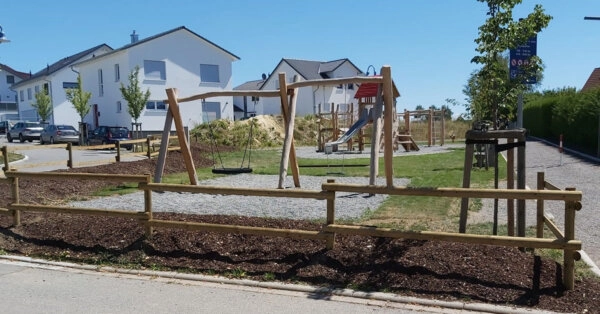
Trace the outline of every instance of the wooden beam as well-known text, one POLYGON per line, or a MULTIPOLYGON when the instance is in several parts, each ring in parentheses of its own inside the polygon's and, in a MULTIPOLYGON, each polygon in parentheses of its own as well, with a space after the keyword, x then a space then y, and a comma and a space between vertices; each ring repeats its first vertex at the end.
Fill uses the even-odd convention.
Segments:
POLYGON ((12 170, 5 173, 8 178, 13 177, 25 178, 67 180, 87 180, 121 182, 145 182, 147 177, 146 175, 134 175, 116 174, 94 173, 83 173, 61 172, 26 172, 12 171, 12 170))
POLYGON ((240 90, 231 90, 229 91, 214 91, 182 98, 176 99, 180 103, 194 101, 199 100, 203 100, 208 98, 226 96, 244 96, 267 97, 277 97, 280 95, 280 91, 255 90, 246 90, 248 91, 240 90))
MULTIPOLYGON (((296 166, 292 166, 292 171, 298 171, 295 151, 295 147, 293 139, 293 134, 294 122, 291 116, 295 117, 295 104, 294 107, 294 111, 292 114, 289 106, 290 102, 288 98, 288 90, 285 73, 279 73, 280 94, 282 115, 284 120, 286 132, 285 137, 283 151, 280 163, 280 173, 278 185, 278 188, 283 189, 283 187, 287 173, 289 162, 296 166)), ((300 187, 300 185, 298 173, 293 173, 295 187, 300 187)))
POLYGON ((373 120, 372 124, 371 145, 370 169, 369 180, 370 185, 375 185, 379 170, 379 155, 381 131, 381 125, 383 109, 383 98, 382 94, 383 90, 382 84, 378 84, 375 104, 372 110, 373 120))
POLYGON ((335 198, 335 193, 326 191, 316 190, 284 189, 249 188, 238 188, 219 186, 213 186, 199 185, 195 186, 176 184, 167 184, 161 183, 143 184, 143 183, 138 187, 143 190, 194 193, 199 193, 217 195, 223 194, 228 195, 254 196, 271 197, 308 198, 322 200, 335 198))
POLYGON ((394 107, 393 83, 391 73, 391 68, 388 64, 381 68, 381 74, 383 79, 384 115, 384 156, 386 179, 387 186, 393 186, 393 133, 393 121, 395 112, 394 107))
POLYGON ((493 189, 459 188, 427 188, 405 187, 407 186, 398 187, 376 186, 370 185, 327 183, 322 183, 322 189, 326 191, 363 193, 378 194, 411 196, 428 196, 445 197, 468 198, 484 198, 495 199, 493 198, 505 199, 509 198, 523 200, 532 200, 537 199, 563 201, 574 201, 579 202, 582 198, 582 191, 576 191, 523 190, 493 189))
POLYGON ((564 241, 556 239, 545 239, 503 236, 481 235, 440 232, 418 231, 403 231, 386 228, 380 228, 368 226, 332 225, 328 225, 322 228, 324 231, 344 234, 368 236, 410 239, 419 240, 426 240, 445 241, 476 244, 506 246, 518 247, 539 248, 559 249, 580 250, 582 243, 578 240, 574 240, 564 241))
POLYGON ((79 207, 57 206, 38 205, 28 204, 10 204, 6 207, 13 210, 29 211, 42 212, 48 212, 53 213, 90 215, 101 216, 117 217, 132 218, 139 218, 143 217, 147 214, 143 212, 139 212, 128 210, 121 210, 86 208, 79 207))
POLYGON ((170 131, 172 126, 173 116, 170 110, 167 110, 165 122, 163 129, 159 152, 158 155, 157 164, 155 169, 154 180, 155 183, 160 183, 162 180, 162 176, 164 172, 164 169, 166 161, 168 150, 170 131))
POLYGON ((225 225, 205 223, 195 222, 169 221, 163 220, 151 220, 146 223, 150 226, 164 228, 175 228, 187 230, 209 232, 215 232, 241 234, 245 234, 263 236, 274 236, 291 238, 304 239, 326 240, 329 235, 319 231, 312 231, 292 229, 281 229, 261 227, 257 227, 234 225, 225 225))
MULTIPOLYGON (((171 88, 166 90, 168 98, 169 104, 168 110, 171 112, 174 121, 179 143, 190 181, 191 185, 198 185, 198 180, 196 171, 191 154, 190 147, 186 136, 185 135, 184 128, 181 115, 179 109, 177 98, 177 89, 171 88)), ((168 141, 163 144, 161 142, 161 151, 164 144, 168 145, 168 141)))

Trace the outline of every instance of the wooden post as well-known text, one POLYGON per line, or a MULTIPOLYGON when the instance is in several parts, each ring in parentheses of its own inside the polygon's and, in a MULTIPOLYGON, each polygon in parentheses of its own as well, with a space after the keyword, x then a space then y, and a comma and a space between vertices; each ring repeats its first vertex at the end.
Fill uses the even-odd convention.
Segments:
MULTIPOLYGON (((153 228, 149 223, 148 225, 148 221, 152 220, 153 217, 152 212, 152 190, 148 189, 144 189, 144 211, 146 215, 145 220, 146 220, 144 225, 145 227, 145 234, 146 238, 151 238, 153 233, 153 228)), ((150 174, 148 174, 147 177, 146 184, 152 183, 150 174)))
POLYGON ((375 104, 373 108, 373 119, 371 139, 371 152, 370 167, 369 184, 374 186, 379 170, 379 148, 381 132, 381 117, 383 108, 382 91, 382 84, 378 84, 376 100, 375 104))
POLYGON ((115 145, 116 153, 116 158, 115 156, 116 162, 120 162, 121 160, 121 155, 120 151, 121 151, 120 141, 117 141, 115 145))
MULTIPOLYGON (((515 235, 515 203, 514 199, 507 199, 507 233, 510 237, 515 235)), ((507 189, 514 189, 514 149, 512 148, 507 151, 507 189)), ((514 138, 508 138, 507 141, 508 144, 514 143, 514 138)))
POLYGON ((393 127, 393 122, 395 113, 394 106, 394 102, 393 85, 391 73, 391 68, 388 64, 381 68, 381 74, 383 78, 383 84, 384 110, 385 113, 384 118, 384 134, 385 132, 384 141, 385 145, 384 150, 384 157, 386 177, 386 182, 388 187, 393 187, 393 134, 394 136, 393 127))
POLYGON ((9 163, 8 150, 7 146, 2 146, 1 150, 3 155, 4 163, 4 165, 2 169, 4 171, 8 171, 9 167, 9 163))
MULTIPOLYGON (((292 170, 295 187, 300 187, 299 176, 299 170, 296 157, 295 147, 293 139, 293 135, 296 103, 296 90, 292 90, 291 105, 294 108, 290 108, 290 101, 288 100, 286 79, 284 72, 279 73, 280 94, 282 109, 282 114, 285 122, 286 132, 283 152, 280 164, 280 175, 278 188, 282 189, 285 178, 287 174, 288 160, 292 165, 292 170)), ((295 81, 298 79, 295 76, 295 81)))
POLYGON ((434 116, 433 113, 433 109, 429 109, 428 116, 429 117, 428 122, 428 145, 430 148, 433 144, 433 120, 434 116))
MULTIPOLYGON (((524 190, 526 185, 526 179, 525 175, 526 163, 525 147, 526 146, 522 145, 517 147, 517 189, 521 189, 524 190)), ((525 200, 517 200, 517 236, 521 237, 525 236, 526 223, 525 200)), ((516 140, 519 142, 525 143, 525 132, 516 140)))
MULTIPOLYGON (((544 222, 544 199, 537 199, 536 225, 536 238, 543 238, 544 222)), ((545 190, 545 172, 537 172, 537 190, 545 190)))
MULTIPOLYGON (((18 204, 20 203, 19 190, 19 178, 15 176, 10 178, 12 196, 13 200, 13 204, 18 204)), ((12 211, 13 221, 13 226, 19 226, 21 223, 20 214, 20 210, 14 210, 12 211)))
MULTIPOLYGON (((198 180, 196 170, 192 158, 188 140, 185 134, 182 119, 180 114, 178 102, 177 97, 177 89, 171 88, 166 90, 168 98, 169 104, 168 110, 172 113, 173 120, 175 123, 176 132, 178 137, 179 144, 188 173, 191 185, 198 185, 198 180)), ((166 142, 161 144, 161 150, 163 145, 168 145, 168 137, 166 142)), ((164 140, 164 133, 163 138, 164 140)))
POLYGON ((155 169, 154 180, 155 183, 160 183, 162 179, 162 173, 163 175, 168 149, 169 140, 171 125, 172 127, 173 116, 170 110, 167 111, 164 128, 163 127, 163 132, 161 138, 161 145, 159 151, 159 155, 157 160, 157 164, 155 169))
MULTIPOLYGON (((472 167, 474 150, 474 144, 467 143, 465 150, 465 159, 463 173, 463 188, 470 188, 470 176, 472 167)), ((461 206, 459 226, 459 233, 465 233, 466 231, 467 218, 468 214, 469 198, 461 198, 461 206)))
POLYGON ((441 132, 440 146, 443 146, 445 143, 445 109, 442 109, 441 112, 441 128, 440 132, 441 132))
MULTIPOLYGON (((328 225, 335 224, 335 197, 331 199, 328 198, 326 202, 327 202, 327 213, 326 224, 328 225)), ((335 244, 335 234, 333 231, 328 237, 326 241, 326 248, 329 250, 333 249, 335 244)), ((335 183, 335 179, 329 179, 328 178, 327 183, 335 183)))
POLYGON ((148 159, 151 159, 151 137, 147 137, 146 141, 147 147, 147 155, 148 159))
POLYGON ((405 127, 405 133, 409 135, 411 134, 410 125, 410 112, 405 109, 404 113, 405 127))
MULTIPOLYGON (((576 252, 575 250, 564 249, 563 274, 563 283, 566 290, 572 290, 574 286, 575 256, 576 252)), ((575 240, 575 211, 581 208, 581 202, 565 202, 565 226, 564 241, 575 240)), ((565 189, 568 191, 574 191, 575 188, 570 187, 565 189)))
POLYGON ((68 154, 67 167, 72 169, 73 167, 73 159, 72 148, 72 144, 73 143, 69 142, 67 144, 66 150, 67 148, 68 154))

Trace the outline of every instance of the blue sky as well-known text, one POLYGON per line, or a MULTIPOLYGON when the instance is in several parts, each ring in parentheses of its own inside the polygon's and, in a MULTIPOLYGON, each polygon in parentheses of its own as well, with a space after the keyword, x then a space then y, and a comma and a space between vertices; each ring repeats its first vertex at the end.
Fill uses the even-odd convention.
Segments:
MULTIPOLYGON (((181 26, 185 26, 240 57, 233 65, 233 85, 260 78, 262 73, 270 73, 282 58, 289 58, 326 61, 347 58, 365 72, 370 64, 378 70, 383 65, 391 65, 393 78, 402 95, 398 100, 400 110, 413 109, 417 106, 444 105, 449 97, 464 103, 463 88, 471 72, 478 67, 470 62, 475 53, 474 39, 478 36, 478 27, 485 22, 486 5, 475 0, 374 0, 368 1, 308 0, 300 1, 266 0, 244 1, 150 0, 140 1, 122 0, 88 1, 60 0, 49 2, 20 0, 3 2, 0 24, 11 43, 0 44, 0 62, 24 72, 35 72, 60 59, 103 43, 116 49, 128 43, 133 29, 143 38, 181 26)), ((594 68, 600 67, 600 21, 583 20, 584 16, 600 16, 600 0, 543 1, 524 1, 514 11, 514 19, 526 16, 536 3, 541 3, 547 13, 554 17, 549 27, 539 34, 537 52, 546 66, 541 89, 568 87, 581 88, 594 68)), ((450 107, 456 113, 465 112, 463 107, 450 107)))

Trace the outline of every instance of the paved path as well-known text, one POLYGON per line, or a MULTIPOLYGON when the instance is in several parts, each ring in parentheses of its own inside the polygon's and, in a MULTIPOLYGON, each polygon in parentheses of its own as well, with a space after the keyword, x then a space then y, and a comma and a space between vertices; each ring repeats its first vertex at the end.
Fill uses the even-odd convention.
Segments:
MULTIPOLYGON (((583 192, 582 209, 576 213, 576 238, 583 241, 583 249, 598 266, 600 262, 600 161, 594 158, 584 158, 571 152, 566 152, 561 155, 556 147, 541 141, 529 140, 526 145, 526 178, 527 184, 531 189, 535 189, 537 185, 537 172, 541 171, 545 172, 545 179, 562 189, 569 187, 573 187, 583 192)), ((553 216, 560 227, 564 228, 564 202, 546 202, 545 207, 553 216)), ((535 207, 530 209, 535 213, 535 207)))

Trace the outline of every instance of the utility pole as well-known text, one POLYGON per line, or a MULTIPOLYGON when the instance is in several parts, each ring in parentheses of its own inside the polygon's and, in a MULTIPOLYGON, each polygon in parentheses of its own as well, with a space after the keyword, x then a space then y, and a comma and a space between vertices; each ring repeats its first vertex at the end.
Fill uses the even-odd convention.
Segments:
MULTIPOLYGON (((598 126, 597 143, 597 157, 600 157, 600 111, 598 114, 598 126)), ((600 17, 592 17, 586 16, 585 18, 584 16, 584 20, 593 20, 600 21, 600 17)))

